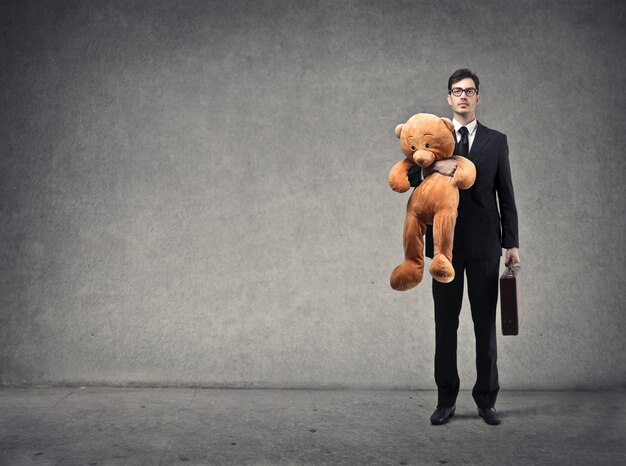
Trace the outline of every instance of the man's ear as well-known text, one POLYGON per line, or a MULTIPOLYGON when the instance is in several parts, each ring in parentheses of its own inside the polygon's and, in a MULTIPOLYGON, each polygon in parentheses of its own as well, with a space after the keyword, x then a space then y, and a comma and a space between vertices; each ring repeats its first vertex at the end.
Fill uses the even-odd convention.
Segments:
POLYGON ((395 129, 395 136, 398 138, 400 138, 401 134, 401 131, 404 125, 405 124, 398 124, 395 129))
POLYGON ((454 132, 454 126, 451 120, 447 119, 449 118, 442 117, 441 119, 448 129, 452 132, 454 132))

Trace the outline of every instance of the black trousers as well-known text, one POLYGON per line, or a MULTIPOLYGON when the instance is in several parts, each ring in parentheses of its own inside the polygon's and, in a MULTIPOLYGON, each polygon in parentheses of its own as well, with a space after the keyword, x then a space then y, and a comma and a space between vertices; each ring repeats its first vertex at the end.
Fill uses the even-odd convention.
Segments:
POLYGON ((454 405, 459 391, 460 383, 457 367, 457 332, 462 304, 465 273, 467 276, 468 292, 474 329, 476 349, 476 365, 477 377, 472 393, 474 400, 479 408, 494 407, 499 389, 497 362, 496 315, 498 292, 500 257, 481 259, 466 258, 463 251, 454 250, 453 255, 453 264, 455 271, 455 278, 451 283, 445 284, 433 280, 432 289, 435 307, 436 342, 435 361, 435 379, 438 389, 438 408, 449 408, 454 405))

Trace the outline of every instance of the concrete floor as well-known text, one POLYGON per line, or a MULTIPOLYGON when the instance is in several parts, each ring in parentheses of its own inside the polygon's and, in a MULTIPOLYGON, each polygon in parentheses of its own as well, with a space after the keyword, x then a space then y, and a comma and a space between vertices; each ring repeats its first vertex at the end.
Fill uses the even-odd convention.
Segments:
POLYGON ((461 392, 457 404, 457 414, 445 426, 430 426, 429 417, 436 403, 436 393, 430 391, 272 390, 135 388, 0 388, 0 465, 163 465, 250 464, 360 464, 393 465, 411 464, 440 465, 472 464, 479 465, 626 465, 626 392, 501 392, 497 407, 504 421, 499 427, 488 426, 478 417, 469 392, 461 392))

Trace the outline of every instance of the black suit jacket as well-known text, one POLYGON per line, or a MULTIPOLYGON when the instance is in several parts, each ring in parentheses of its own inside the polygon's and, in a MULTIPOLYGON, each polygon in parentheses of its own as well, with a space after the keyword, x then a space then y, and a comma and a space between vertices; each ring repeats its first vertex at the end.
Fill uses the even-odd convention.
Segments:
MULTIPOLYGON (((498 257, 502 255, 502 248, 508 249, 519 246, 518 229, 518 219, 510 170, 507 136, 478 123, 474 140, 468 157, 476 166, 476 180, 473 186, 466 190, 459 190, 460 196, 454 241, 454 250, 462 249, 467 258, 475 258, 498 257)), ((433 258, 432 226, 428 226, 426 234, 426 256, 433 258)), ((421 181, 421 168, 416 166, 409 174, 410 185, 417 186, 421 181)), ((454 152, 458 155, 458 144, 454 152)))

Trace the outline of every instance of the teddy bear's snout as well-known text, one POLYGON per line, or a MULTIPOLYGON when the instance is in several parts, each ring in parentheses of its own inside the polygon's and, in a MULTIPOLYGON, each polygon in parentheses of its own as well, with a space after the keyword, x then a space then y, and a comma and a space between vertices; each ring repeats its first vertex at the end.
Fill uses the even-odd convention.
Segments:
POLYGON ((424 168, 430 166, 434 162, 435 158, 434 154, 429 151, 420 149, 416 151, 413 155, 413 159, 416 164, 424 168))

